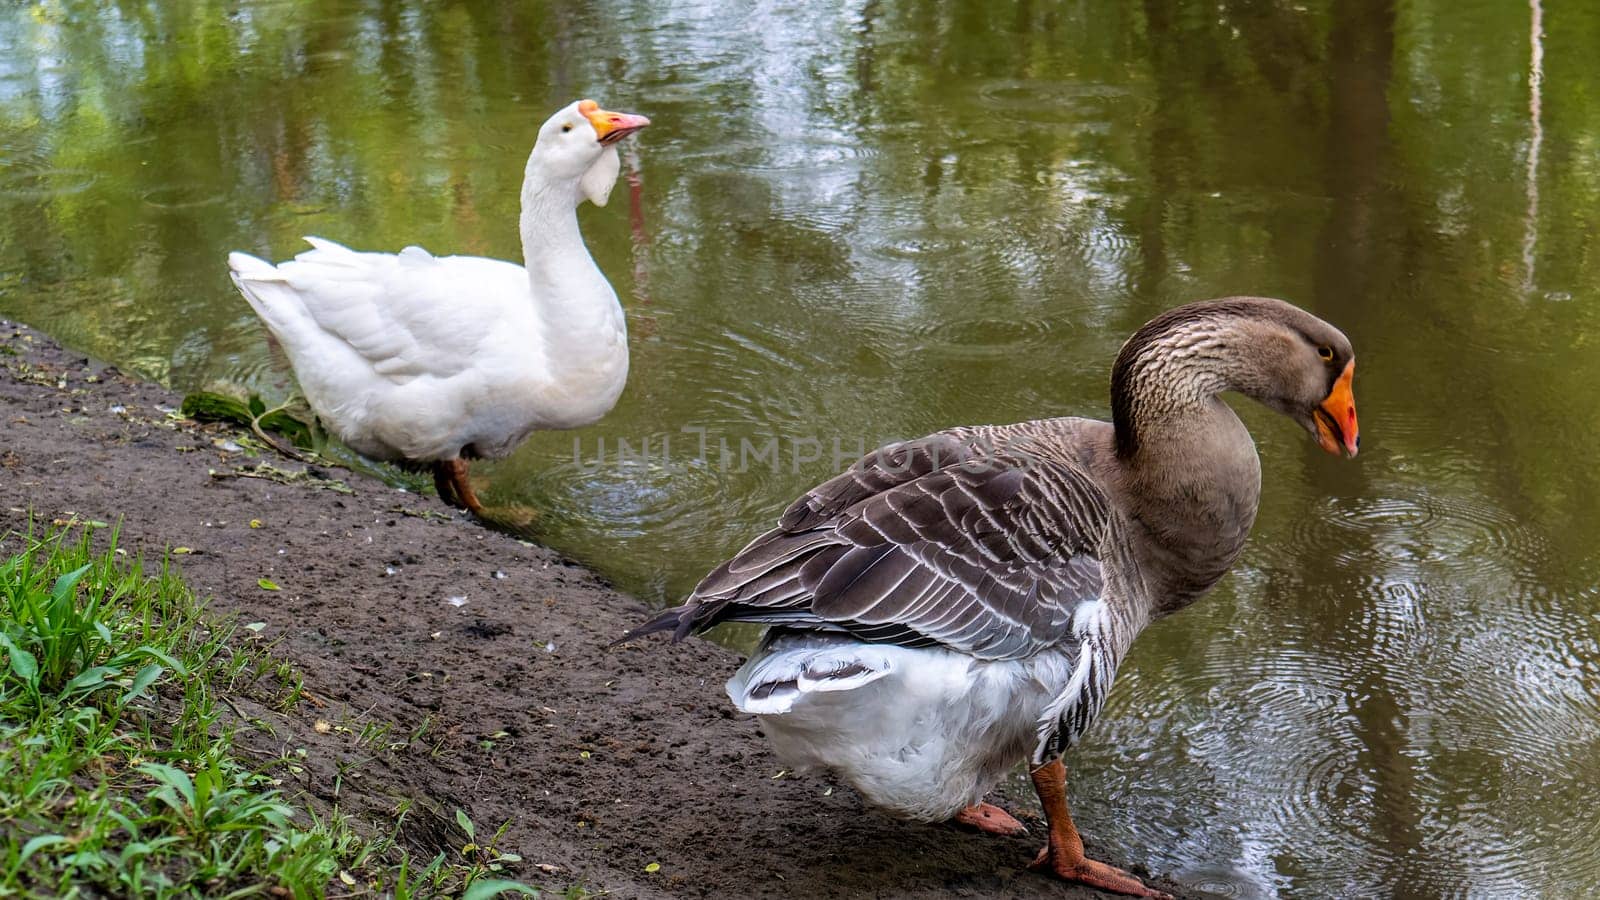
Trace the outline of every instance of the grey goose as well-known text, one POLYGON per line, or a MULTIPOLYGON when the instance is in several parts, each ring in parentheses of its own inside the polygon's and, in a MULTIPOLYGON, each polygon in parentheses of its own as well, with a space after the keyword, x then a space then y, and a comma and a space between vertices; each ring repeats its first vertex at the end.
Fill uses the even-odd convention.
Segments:
POLYGON ((1048 842, 1032 865, 1063 879, 1136 896, 1162 896, 1125 871, 1087 858, 1067 807, 1063 753, 1100 712, 1120 663, 1143 627, 1196 601, 1223 576, 1240 553, 1258 510, 1260 463, 1249 431, 1218 395, 1237 391, 1297 421, 1329 452, 1356 455, 1359 437, 1352 387, 1354 355, 1346 335, 1315 316, 1274 298, 1232 297, 1180 306, 1149 321, 1123 345, 1111 370, 1113 423, 1072 417, 952 429, 881 448, 792 503, 777 524, 703 579, 685 604, 661 612, 622 639, 671 630, 676 640, 726 621, 771 625, 757 650, 725 687, 738 709, 758 716, 779 757, 800 769, 831 769, 874 805, 914 821, 951 819, 1001 834, 1020 832, 1021 823, 981 798, 1016 764, 1026 759, 1048 822, 1048 842))

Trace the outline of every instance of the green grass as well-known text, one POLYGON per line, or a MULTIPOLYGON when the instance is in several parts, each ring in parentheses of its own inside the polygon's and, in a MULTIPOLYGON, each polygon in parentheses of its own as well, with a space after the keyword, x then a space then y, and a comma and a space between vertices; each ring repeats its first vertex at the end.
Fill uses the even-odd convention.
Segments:
POLYGON ((501 878, 520 858, 496 848, 505 828, 480 845, 470 818, 458 810, 461 849, 423 862, 409 855, 396 840, 405 810, 388 835, 362 836, 335 810, 319 819, 289 801, 267 775, 241 763, 220 701, 228 690, 266 680, 283 711, 294 704, 302 687, 293 667, 234 641, 231 628, 207 621, 202 604, 165 563, 152 572, 117 549, 114 529, 96 547, 91 528, 74 538, 68 531, 0 536, 0 759, 0 897, 116 896, 166 898, 377 896, 397 898, 451 896, 480 900, 505 893, 534 895, 532 888, 501 878))

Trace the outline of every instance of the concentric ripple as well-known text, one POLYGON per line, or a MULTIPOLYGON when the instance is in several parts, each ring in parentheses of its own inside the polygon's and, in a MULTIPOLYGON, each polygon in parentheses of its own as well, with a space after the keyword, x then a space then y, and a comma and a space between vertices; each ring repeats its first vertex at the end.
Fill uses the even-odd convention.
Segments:
POLYGON ((916 352, 948 359, 977 360, 1003 358, 1044 349, 1053 338, 1056 327, 1052 321, 1037 316, 1020 315, 1013 317, 950 319, 919 323, 910 330, 916 352))
POLYGON ((1531 576, 1547 563, 1548 543, 1532 524, 1499 506, 1469 496, 1442 495, 1419 488, 1406 495, 1325 499, 1316 511, 1298 517, 1289 523, 1290 535, 1266 549, 1270 557, 1288 562, 1297 554, 1319 554, 1352 565, 1364 564, 1375 551, 1389 570, 1448 572, 1460 578, 1509 569, 1531 576))

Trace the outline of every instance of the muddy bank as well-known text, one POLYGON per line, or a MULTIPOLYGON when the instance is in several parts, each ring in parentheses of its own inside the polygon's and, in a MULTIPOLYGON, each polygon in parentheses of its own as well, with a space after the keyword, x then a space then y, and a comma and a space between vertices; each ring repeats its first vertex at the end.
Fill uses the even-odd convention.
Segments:
MULTIPOLYGON (((414 803, 403 838, 424 853, 455 842, 453 809, 467 809, 481 832, 510 821, 502 846, 527 860, 514 874, 528 883, 559 887, 579 883, 623 897, 1105 897, 1026 872, 1041 837, 1004 838, 902 823, 866 809, 850 790, 817 778, 781 777, 752 720, 732 713, 720 687, 739 661, 720 647, 698 640, 670 647, 655 640, 611 652, 601 647, 644 613, 643 605, 559 557, 451 514, 432 497, 412 495, 355 472, 306 467, 270 454, 253 457, 242 434, 176 419, 179 397, 63 350, 32 329, 0 322, 0 530, 24 527, 29 510, 43 521, 72 518, 123 522, 123 546, 153 556, 181 546, 180 570, 217 613, 255 624, 303 674, 311 698, 286 716, 242 702, 240 712, 271 727, 247 732, 243 742, 265 760, 287 754, 299 760, 290 778, 318 808, 337 807, 378 828, 388 828, 400 803, 414 803)), ((1038 810, 1031 796, 1000 800, 1025 818, 1038 810)), ((1188 897, 1177 885, 1157 879, 1155 885, 1188 897)))

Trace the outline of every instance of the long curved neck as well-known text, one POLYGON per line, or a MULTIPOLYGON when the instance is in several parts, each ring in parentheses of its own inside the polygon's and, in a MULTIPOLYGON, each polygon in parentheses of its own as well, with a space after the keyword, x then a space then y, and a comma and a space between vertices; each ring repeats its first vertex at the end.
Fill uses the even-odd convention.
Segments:
POLYGON ((1233 357, 1230 339, 1235 337, 1226 320, 1206 318, 1178 319, 1164 315, 1143 327, 1126 342, 1113 365, 1111 390, 1117 454, 1127 464, 1146 458, 1163 447, 1163 441, 1186 429, 1194 415, 1204 415, 1220 393, 1233 388, 1230 370, 1233 357))
POLYGON ((1131 337, 1114 364, 1112 387, 1118 488, 1125 509, 1144 532, 1146 574, 1155 577, 1157 615, 1182 607, 1210 588, 1235 560, 1254 521, 1260 493, 1260 466, 1253 442, 1241 420, 1218 396, 1236 386, 1233 369, 1239 364, 1242 341, 1225 320, 1158 321, 1131 337))
POLYGON ((573 368, 593 368, 596 337, 609 337, 623 330, 623 316, 615 293, 590 256, 579 229, 576 210, 580 191, 576 179, 553 180, 541 175, 530 156, 522 192, 520 233, 533 302, 547 326, 543 335, 545 357, 555 371, 573 368))

